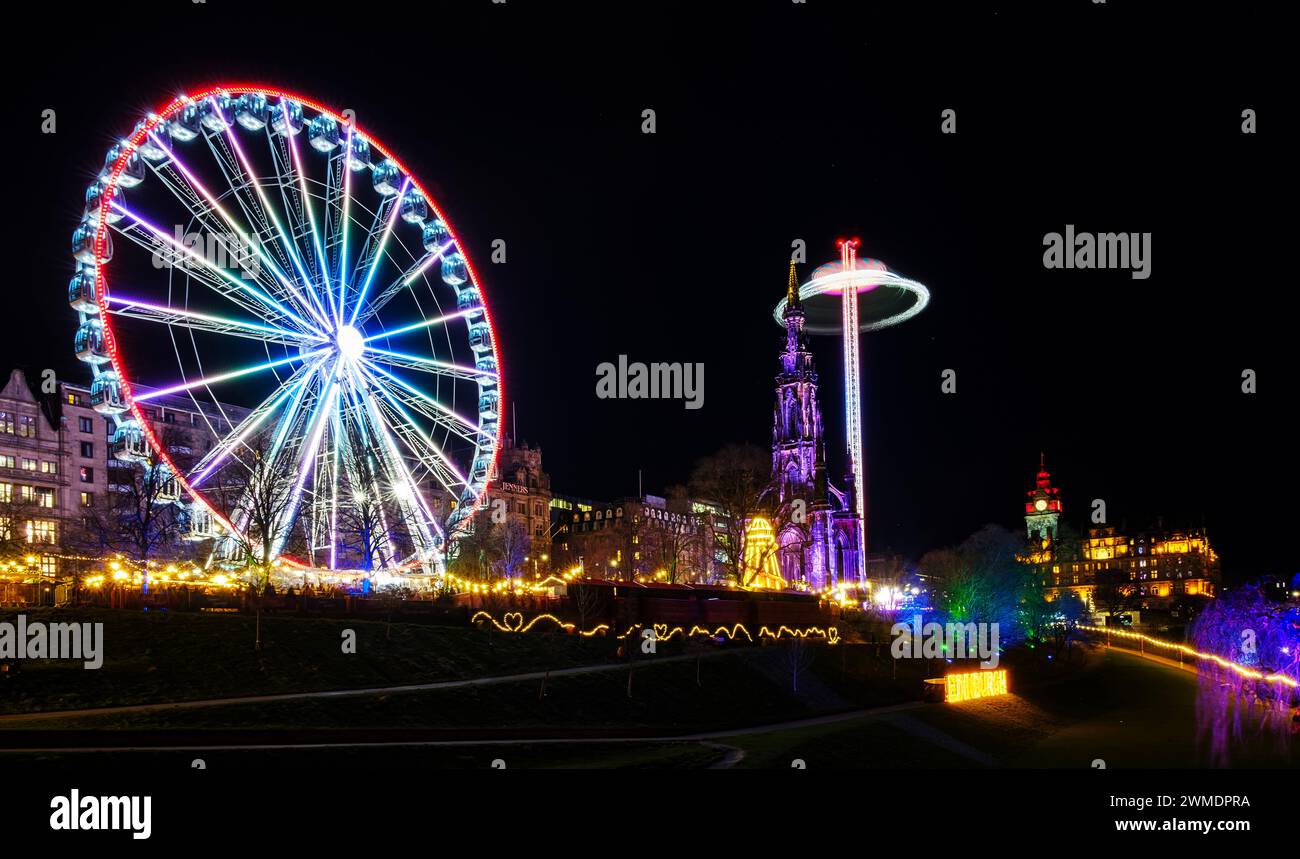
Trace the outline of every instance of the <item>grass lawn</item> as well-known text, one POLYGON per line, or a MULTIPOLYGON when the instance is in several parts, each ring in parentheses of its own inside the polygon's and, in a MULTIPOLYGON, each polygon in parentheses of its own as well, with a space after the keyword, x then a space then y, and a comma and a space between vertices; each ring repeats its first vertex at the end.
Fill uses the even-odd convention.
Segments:
MULTIPOLYGON (((304 766, 486 767, 497 757, 514 767, 704 767, 742 749, 741 767, 788 768, 799 758, 809 769, 967 768, 985 766, 1089 768, 1099 758, 1110 768, 1205 766, 1196 735, 1196 676, 1116 650, 1080 649, 1070 666, 1011 659, 1012 695, 952 705, 932 704, 823 724, 720 737, 716 743, 674 742, 663 738, 803 720, 900 702, 915 696, 925 672, 943 669, 917 660, 894 661, 871 645, 818 646, 805 654, 781 644, 750 646, 661 644, 656 657, 617 662, 614 640, 560 635, 513 635, 476 629, 309 618, 263 618, 265 648, 254 652, 252 617, 47 609, 27 611, 28 620, 105 622, 105 664, 96 672, 69 662, 25 662, 15 678, 3 682, 0 712, 11 713, 425 683, 597 665, 609 670, 548 678, 522 680, 443 689, 6 722, 2 727, 10 749, 41 745, 271 743, 434 741, 478 738, 488 745, 212 753, 236 768, 278 756, 304 766), (646 736, 645 743, 504 745, 510 738, 599 739, 646 736), (356 631, 357 654, 343 654, 340 645, 345 628, 356 631), (690 652, 702 658, 668 662, 662 658, 690 652), (70 731, 93 732, 68 740, 70 731)), ((1247 737, 1233 755, 1236 766, 1296 766, 1296 744, 1281 752, 1272 737, 1247 737)), ((130 760, 171 769, 179 753, 138 752, 130 760)), ((77 767, 98 754, 44 756, 77 767)), ((37 757, 25 752, 0 756, 11 763, 37 757)))
POLYGON ((633 665, 632 694, 628 694, 628 669, 550 678, 542 697, 542 681, 534 680, 468 687, 352 697, 239 704, 177 710, 81 716, 54 720, 5 722, 6 730, 92 730, 175 731, 230 730, 303 731, 362 728, 378 731, 420 730, 525 732, 534 730, 569 729, 620 735, 652 730, 678 733, 804 718, 822 713, 828 701, 850 708, 837 698, 794 696, 780 673, 785 655, 779 648, 741 648, 708 655, 699 663, 700 685, 696 684, 697 664, 692 660, 659 663, 648 661, 633 665))
MULTIPOLYGON (((164 774, 172 777, 191 768, 193 758, 201 757, 208 772, 256 772, 286 768, 332 776, 341 771, 491 770, 495 761, 504 762, 506 769, 696 769, 709 767, 724 759, 727 749, 698 742, 674 743, 536 744, 482 745, 455 747, 410 746, 379 748, 179 752, 148 752, 130 753, 131 772, 139 775, 164 774)), ((122 753, 65 753, 5 754, 0 759, 8 765, 38 767, 44 775, 64 773, 77 776, 120 771, 123 761, 122 753)))
MULTIPOLYGON (((613 657, 613 640, 560 635, 518 636, 469 628, 296 617, 262 617, 263 650, 255 651, 254 617, 85 608, 23 610, 29 622, 102 622, 104 626, 104 664, 97 670, 84 670, 80 661, 23 661, 17 675, 0 688, 0 713, 13 713, 404 684, 515 673, 600 663, 613 657), (356 653, 342 653, 343 631, 356 631, 356 653)), ((0 610, 0 621, 14 622, 18 610, 0 610)))

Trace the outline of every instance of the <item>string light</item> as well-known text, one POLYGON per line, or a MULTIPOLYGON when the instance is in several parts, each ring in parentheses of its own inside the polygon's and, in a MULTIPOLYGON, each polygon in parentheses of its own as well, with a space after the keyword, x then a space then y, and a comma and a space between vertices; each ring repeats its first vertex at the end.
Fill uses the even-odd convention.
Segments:
POLYGON ((1227 668, 1248 679, 1261 680, 1270 683, 1280 683, 1296 689, 1300 684, 1296 679, 1281 673, 1264 674, 1222 658, 1215 654, 1199 651, 1185 645, 1159 639, 1139 633, 1094 626, 1080 625, 1081 629, 1093 632, 1104 632, 1110 635, 1133 640, 1139 640, 1149 644, 1174 650, 1196 658, 1213 661, 1223 668, 1227 668))
MULTIPOLYGON (((539 622, 548 621, 569 632, 576 631, 576 624, 562 621, 554 615, 547 613, 537 615, 525 622, 522 612, 506 612, 499 621, 488 612, 480 610, 471 617, 471 625, 483 620, 490 622, 499 631, 513 633, 526 633, 539 622)), ((756 639, 743 624, 738 623, 730 628, 721 625, 712 631, 694 624, 688 631, 679 626, 670 628, 665 624, 654 624, 649 628, 653 630, 657 641, 669 641, 678 636, 689 638, 703 636, 712 638, 725 637, 733 641, 742 635, 752 643, 756 639)), ((825 628, 815 627, 796 629, 780 624, 775 632, 765 625, 759 629, 757 639, 768 638, 779 640, 787 636, 794 638, 822 638, 829 644, 837 644, 840 640, 838 629, 834 627, 825 628)), ((581 636, 590 637, 611 630, 608 624, 600 624, 590 630, 578 631, 581 636)), ((640 623, 631 625, 624 633, 614 636, 620 641, 632 636, 636 631, 647 627, 640 623)))

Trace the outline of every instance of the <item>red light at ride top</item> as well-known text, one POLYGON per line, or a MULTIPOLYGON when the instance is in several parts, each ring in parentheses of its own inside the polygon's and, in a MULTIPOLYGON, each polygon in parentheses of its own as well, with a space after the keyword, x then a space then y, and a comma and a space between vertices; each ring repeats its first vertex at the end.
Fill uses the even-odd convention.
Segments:
POLYGON ((847 245, 851 247, 856 248, 860 246, 860 240, 855 237, 853 238, 841 238, 837 239, 836 246, 841 248, 847 245))

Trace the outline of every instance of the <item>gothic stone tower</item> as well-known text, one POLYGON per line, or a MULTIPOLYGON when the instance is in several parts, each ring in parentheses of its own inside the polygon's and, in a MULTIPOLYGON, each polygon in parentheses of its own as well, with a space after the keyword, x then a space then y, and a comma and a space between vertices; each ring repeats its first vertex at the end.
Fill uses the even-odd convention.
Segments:
POLYGON ((802 581, 815 590, 838 583, 846 570, 856 570, 856 520, 842 518, 848 499, 828 484, 821 411, 817 396, 818 378, 804 329, 805 315, 800 299, 794 263, 790 264, 785 311, 786 345, 780 357, 781 371, 776 378, 773 425, 771 501, 780 511, 781 526, 778 534, 780 574, 791 584, 802 581))
POLYGON ((824 486, 824 447, 821 415, 817 397, 818 378, 803 326, 805 316, 799 299, 794 264, 790 265, 788 300, 784 313, 787 334, 785 349, 781 356, 781 372, 776 378, 776 401, 774 411, 773 450, 773 478, 779 487, 779 501, 784 504, 794 499, 809 501, 818 495, 818 481, 824 486))

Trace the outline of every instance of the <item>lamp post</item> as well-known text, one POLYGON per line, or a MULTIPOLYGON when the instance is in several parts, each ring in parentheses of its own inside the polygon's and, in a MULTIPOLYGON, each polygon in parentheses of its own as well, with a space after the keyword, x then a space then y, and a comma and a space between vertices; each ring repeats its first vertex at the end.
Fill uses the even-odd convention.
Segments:
MULTIPOLYGON (((37 596, 37 606, 44 606, 44 594, 45 588, 43 571, 40 570, 37 564, 37 558, 33 555, 29 554, 25 558, 28 576, 36 578, 37 596)), ((53 603, 53 598, 51 598, 51 606, 53 603)))

